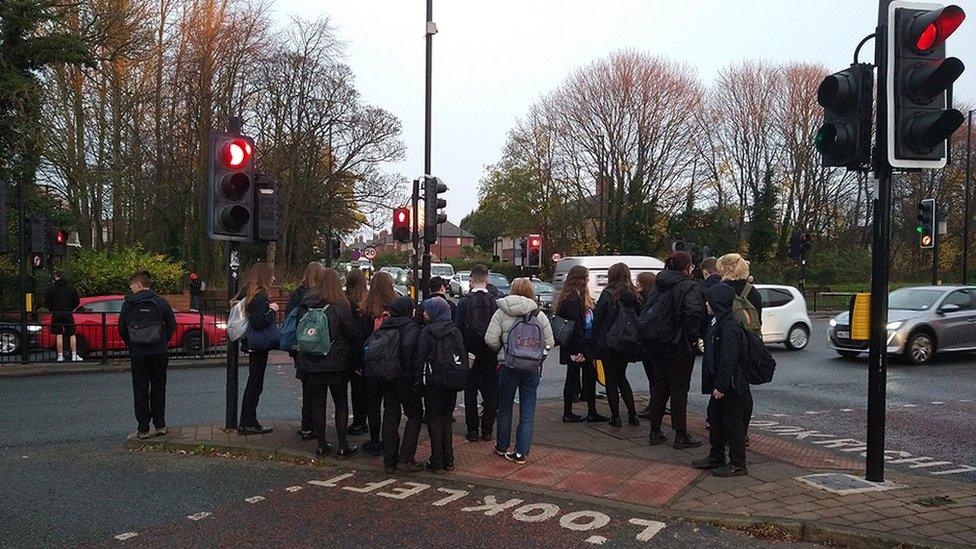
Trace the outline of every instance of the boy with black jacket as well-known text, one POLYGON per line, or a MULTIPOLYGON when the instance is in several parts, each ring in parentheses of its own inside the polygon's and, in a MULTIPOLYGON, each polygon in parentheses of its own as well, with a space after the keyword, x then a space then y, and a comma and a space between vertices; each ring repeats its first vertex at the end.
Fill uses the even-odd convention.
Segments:
POLYGON ((705 291, 709 309, 714 319, 705 336, 705 352, 702 364, 702 393, 711 395, 707 410, 707 417, 710 425, 709 438, 711 449, 708 457, 693 462, 693 466, 700 469, 711 469, 714 476, 727 477, 747 474, 745 455, 745 434, 743 418, 743 396, 748 387, 740 359, 744 338, 743 327, 731 311, 736 293, 728 284, 718 284, 705 291), (729 462, 726 464, 726 445, 729 451, 729 462))
POLYGON ((382 382, 382 398, 383 404, 382 435, 385 470, 387 474, 395 473, 398 467, 415 471, 423 469, 423 465, 416 464, 415 456, 423 414, 421 396, 414 390, 413 383, 416 349, 421 327, 413 317, 414 308, 412 300, 406 297, 400 297, 391 303, 389 307, 390 316, 383 322, 381 329, 394 329, 398 331, 401 372, 396 380, 382 382), (407 418, 402 443, 398 433, 401 416, 401 406, 407 418))
POLYGON ((151 290, 151 274, 144 270, 138 270, 130 278, 130 295, 125 298, 118 320, 119 335, 129 349, 135 414, 138 424, 138 438, 143 439, 149 438, 150 420, 155 427, 154 435, 165 435, 168 431, 165 422, 165 394, 168 359, 168 343, 176 329, 175 316, 169 303, 151 290))
POLYGON ((480 420, 480 440, 491 440, 498 407, 498 363, 495 352, 485 344, 485 335, 489 323, 498 306, 495 299, 487 290, 488 268, 480 264, 473 267, 470 274, 470 293, 459 302, 456 311, 456 322, 463 335, 466 349, 474 358, 467 386, 464 392, 465 411, 467 430, 466 440, 477 443, 479 435, 478 392, 482 395, 483 410, 480 420))
POLYGON ((451 418, 456 404, 457 390, 447 387, 439 372, 427 367, 435 362, 436 341, 458 330, 451 317, 451 308, 444 298, 434 297, 424 301, 423 306, 426 324, 421 331, 418 341, 413 373, 415 385, 422 386, 431 448, 431 455, 427 463, 427 469, 436 473, 454 471, 454 461, 451 418))

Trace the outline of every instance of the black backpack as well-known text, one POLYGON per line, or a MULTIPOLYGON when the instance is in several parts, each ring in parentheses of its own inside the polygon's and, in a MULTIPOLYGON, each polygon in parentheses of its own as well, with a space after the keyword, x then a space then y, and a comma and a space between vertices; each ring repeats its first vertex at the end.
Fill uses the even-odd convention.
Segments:
POLYGON ((674 301, 673 290, 661 291, 654 289, 651 293, 643 310, 638 320, 638 328, 643 342, 647 347, 654 348, 666 347, 674 343, 677 335, 676 331, 677 323, 674 301))
POLYGON ((491 319, 494 313, 493 298, 486 292, 471 292, 466 301, 463 336, 465 347, 471 351, 488 349, 485 338, 491 319))
POLYGON ((776 362, 758 335, 743 327, 742 331, 744 340, 740 357, 740 361, 745 379, 750 385, 760 385, 770 382, 774 377, 776 362))
POLYGON ((456 328, 434 340, 434 349, 433 356, 429 358, 426 367, 424 385, 435 385, 457 390, 463 389, 466 387, 470 369, 468 354, 464 346, 462 333, 456 328), (435 379, 429 381, 428 376, 435 379))
POLYGON ((367 339, 364 350, 364 357, 363 376, 369 378, 390 380, 397 378, 401 371, 400 341, 399 330, 394 327, 387 327, 381 326, 367 339))
POLYGON ((157 303, 151 300, 142 300, 132 304, 127 317, 127 327, 130 345, 149 346, 157 345, 165 341, 164 327, 162 311, 157 303))
POLYGON ((622 303, 618 303, 618 313, 609 327, 606 336, 606 346, 610 349, 624 353, 633 353, 640 345, 640 340, 638 336, 637 317, 633 307, 627 306, 622 303))

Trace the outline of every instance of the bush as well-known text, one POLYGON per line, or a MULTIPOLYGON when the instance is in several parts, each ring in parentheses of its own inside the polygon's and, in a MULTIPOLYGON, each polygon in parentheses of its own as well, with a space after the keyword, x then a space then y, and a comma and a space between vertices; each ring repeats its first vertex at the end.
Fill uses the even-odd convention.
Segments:
POLYGON ((124 294, 128 292, 129 278, 134 271, 141 269, 148 270, 152 276, 154 290, 161 294, 174 294, 182 292, 186 274, 184 264, 174 260, 164 254, 148 252, 137 246, 114 251, 79 250, 76 258, 72 260, 70 278, 81 294, 86 296, 124 294))

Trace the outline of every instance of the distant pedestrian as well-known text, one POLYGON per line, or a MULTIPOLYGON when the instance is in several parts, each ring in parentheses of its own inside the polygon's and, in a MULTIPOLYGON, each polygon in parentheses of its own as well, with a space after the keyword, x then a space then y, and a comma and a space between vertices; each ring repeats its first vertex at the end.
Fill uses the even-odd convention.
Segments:
POLYGON ((168 343, 176 329, 175 317, 170 304, 151 289, 151 274, 146 270, 137 270, 130 278, 130 289, 132 293, 125 298, 118 319, 118 333, 129 349, 135 414, 138 426, 137 438, 145 439, 150 437, 150 420, 155 428, 154 435, 162 435, 168 433, 165 418, 166 384, 168 360, 168 343))
MULTIPOLYGON (((654 289, 654 285, 656 281, 656 274, 647 270, 638 274, 636 288, 643 302, 647 301, 654 289)), ((653 368, 653 353, 643 346, 641 348, 641 360, 645 375, 648 381, 648 392, 652 391, 655 384, 653 368)), ((642 411, 638 413, 638 417, 644 419, 650 419, 651 415, 651 411, 650 400, 642 411)))
POLYGON ((450 308, 451 316, 451 321, 456 321, 457 313, 457 305, 449 299, 447 294, 449 286, 447 280, 439 276, 434 276, 429 279, 428 289, 431 297, 439 297, 443 298, 450 308))
POLYGON ((655 304, 668 304, 655 321, 655 326, 665 327, 673 332, 665 343, 658 341, 648 345, 656 358, 653 364, 655 384, 651 394, 651 429, 648 443, 655 445, 665 442, 668 438, 660 431, 668 399, 671 403, 671 423, 675 432, 674 447, 680 449, 700 446, 701 442, 690 435, 687 429, 687 402, 696 354, 696 347, 706 310, 701 287, 691 276, 693 266, 690 254, 682 250, 670 253, 664 270, 659 273, 655 282, 655 288, 645 306, 645 312, 654 308, 655 304))
POLYGON ((602 359, 606 380, 607 398, 611 413, 610 426, 622 427, 619 406, 619 402, 622 397, 628 412, 628 424, 639 425, 632 388, 626 376, 626 370, 629 363, 639 358, 641 348, 636 329, 636 320, 641 308, 641 299, 632 281, 629 267, 624 263, 616 263, 609 268, 607 284, 597 303, 594 319, 594 341, 598 356, 602 359))
POLYGON ((498 430, 496 438, 495 453, 519 464, 524 464, 529 454, 533 438, 535 408, 543 363, 549 351, 556 344, 548 317, 538 309, 532 282, 527 278, 518 278, 512 283, 510 295, 498 300, 498 309, 492 317, 485 339, 488 346, 497 351, 499 386, 498 430), (517 428, 514 451, 509 452, 514 402, 517 391, 519 398, 519 423, 517 428))
POLYGON ((368 292, 368 282, 363 271, 355 267, 347 273, 346 279, 345 294, 359 330, 357 340, 353 342, 352 350, 349 357, 353 373, 350 379, 350 387, 353 416, 353 421, 349 428, 349 435, 360 435, 367 432, 368 408, 366 386, 361 374, 363 357, 363 346, 366 336, 371 332, 373 320, 363 314, 363 309, 368 292))
MULTIPOLYGON (((391 408, 395 405, 399 414, 399 400, 396 396, 396 385, 395 380, 388 382, 378 379, 368 377, 364 371, 363 379, 366 390, 366 405, 370 439, 364 446, 364 451, 373 456, 379 456, 383 451, 383 446, 381 441, 382 411, 384 407, 391 408), (383 405, 384 400, 389 400, 389 404, 383 405)), ((385 272, 379 272, 372 276, 369 292, 363 304, 363 317, 371 322, 367 327, 366 340, 378 329, 389 316, 389 307, 397 297, 392 276, 385 272)))
POLYGON ((456 322, 463 335, 466 351, 474 357, 465 393, 465 415, 467 430, 466 439, 471 442, 491 440, 498 407, 498 363, 495 352, 484 341, 491 319, 498 307, 496 300, 487 290, 488 268, 480 264, 472 267, 469 278, 470 286, 470 293, 460 301, 456 310, 456 322), (482 398, 482 411, 479 419, 478 400, 479 391, 482 398))
MULTIPOLYGON (((310 440, 315 438, 312 415, 312 403, 311 385, 306 382, 306 376, 303 370, 299 367, 297 359, 297 350, 288 350, 289 356, 295 361, 296 378, 300 380, 302 385, 301 425, 297 434, 303 440, 310 440)), ((326 267, 321 262, 309 262, 305 269, 301 283, 295 291, 291 292, 285 313, 286 317, 300 305, 308 291, 309 287, 320 285, 326 267)))
POLYGON ((80 298, 76 289, 68 283, 63 271, 55 271, 53 283, 48 287, 45 297, 45 305, 51 313, 51 332, 55 337, 57 356, 56 361, 61 362, 65 361, 64 352, 64 338, 68 336, 70 349, 72 356, 71 361, 83 361, 77 351, 76 328, 72 312, 80 305, 80 298))
POLYGON ((195 272, 191 272, 189 276, 190 311, 198 311, 202 309, 202 299, 203 293, 206 289, 206 284, 195 272))
POLYGON ((709 288, 706 293, 709 312, 714 319, 705 336, 705 352, 702 363, 702 393, 710 395, 707 414, 710 427, 709 438, 711 448, 708 457, 692 462, 693 466, 700 469, 711 469, 714 476, 727 477, 747 474, 742 396, 748 387, 740 359, 744 338, 743 329, 732 310, 736 293, 728 284, 718 284, 709 288), (726 463, 726 448, 728 448, 728 463, 726 463))
MULTIPOLYGON (((722 280, 734 290, 741 306, 735 307, 735 316, 746 328, 751 330, 762 339, 762 298, 758 290, 753 286, 749 263, 739 254, 725 254, 717 260, 717 268, 722 280), (745 303, 740 299, 744 297, 745 303)), ((745 439, 748 445, 748 431, 754 408, 754 401, 750 386, 746 384, 743 388, 742 400, 745 439)))
POLYGON ((596 372, 593 362, 593 323, 595 303, 589 292, 589 270, 581 265, 576 265, 569 270, 555 305, 555 312, 557 316, 574 323, 573 332, 568 341, 560 347, 559 353, 560 363, 566 366, 567 370, 563 393, 564 406, 563 421, 568 422, 586 421, 592 423, 606 422, 609 418, 598 413, 596 407, 596 372), (583 394, 583 399, 587 405, 587 414, 585 418, 573 413, 573 404, 579 394, 583 394))
POLYGON ((280 338, 276 325, 276 316, 280 305, 270 301, 271 288, 275 281, 273 268, 267 263, 260 262, 254 264, 249 270, 246 277, 245 310, 248 320, 247 341, 249 372, 242 400, 239 433, 243 435, 264 434, 272 432, 273 428, 261 426, 257 418, 257 407, 262 393, 270 349, 277 349, 280 338))
POLYGON ((339 275, 333 269, 325 269, 320 279, 310 280, 310 286, 297 311, 297 315, 300 319, 296 336, 298 351, 298 364, 311 388, 313 425, 318 444, 315 455, 325 455, 333 449, 326 439, 326 418, 328 393, 332 395, 335 412, 334 418, 339 447, 337 458, 343 459, 358 452, 358 446, 348 444, 348 419, 349 413, 347 387, 353 364, 350 357, 361 340, 361 334, 346 296, 343 292, 339 275))

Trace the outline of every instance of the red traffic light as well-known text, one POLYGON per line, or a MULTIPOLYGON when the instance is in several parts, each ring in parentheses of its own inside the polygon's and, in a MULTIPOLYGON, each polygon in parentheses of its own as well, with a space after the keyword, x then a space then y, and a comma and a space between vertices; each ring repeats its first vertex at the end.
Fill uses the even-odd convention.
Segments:
POLYGON ((410 209, 406 207, 394 209, 393 230, 393 236, 395 240, 406 243, 410 241, 412 232, 410 224, 410 209))
POLYGON ((913 41, 915 50, 920 53, 929 53, 942 44, 961 24, 965 18, 965 12, 959 7, 955 5, 950 5, 941 9, 929 11, 918 15, 911 25, 910 37, 913 41))
POLYGON ((56 233, 55 239, 57 244, 65 244, 67 240, 67 235, 66 231, 61 230, 57 230, 56 233))
POLYGON ((233 139, 222 146, 221 153, 221 159, 226 166, 232 168, 239 168, 246 164, 253 152, 251 144, 247 141, 243 139, 233 139))
POLYGON ((528 240, 528 244, 530 248, 534 249, 538 249, 541 245, 541 238, 536 235, 530 235, 528 240))

